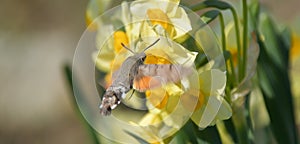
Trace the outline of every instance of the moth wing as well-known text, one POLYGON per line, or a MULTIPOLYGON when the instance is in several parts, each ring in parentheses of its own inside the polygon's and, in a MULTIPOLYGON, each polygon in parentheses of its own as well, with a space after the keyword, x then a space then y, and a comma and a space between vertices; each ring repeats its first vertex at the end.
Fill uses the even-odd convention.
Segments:
POLYGON ((149 89, 156 88, 156 87, 160 87, 162 85, 160 80, 159 79, 155 77, 147 76, 140 74, 139 74, 134 78, 133 87, 133 88, 141 92, 143 92, 149 89))
POLYGON ((158 87, 169 82, 178 82, 181 78, 186 76, 190 74, 192 71, 192 69, 188 67, 184 67, 179 65, 169 64, 145 64, 139 66, 137 75, 134 80, 133 88, 134 88, 139 91, 143 91, 154 88, 158 87))

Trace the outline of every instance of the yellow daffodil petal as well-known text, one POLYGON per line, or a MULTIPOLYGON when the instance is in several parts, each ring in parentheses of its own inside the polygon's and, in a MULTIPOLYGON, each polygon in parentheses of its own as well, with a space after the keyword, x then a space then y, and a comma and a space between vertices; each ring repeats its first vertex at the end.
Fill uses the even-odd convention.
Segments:
POLYGON ((132 21, 137 22, 145 20, 146 16, 154 23, 152 24, 160 24, 166 31, 169 35, 171 40, 172 39, 177 39, 182 41, 182 38, 187 38, 186 33, 190 31, 192 29, 190 21, 188 17, 188 16, 183 8, 179 7, 179 2, 178 0, 166 1, 168 0, 163 1, 159 1, 155 0, 151 1, 145 0, 141 0, 139 1, 135 1, 131 3, 130 7, 130 11, 133 17, 132 21), (149 9, 144 9, 147 8, 149 9))
POLYGON ((226 77, 225 73, 221 71, 216 69, 211 69, 213 70, 205 71, 199 74, 200 88, 201 93, 199 97, 200 98, 205 100, 204 102, 200 103, 196 106, 196 111, 192 114, 192 119, 199 127, 204 128, 211 124, 213 124, 215 120, 219 119, 223 119, 227 118, 231 116, 231 111, 230 107, 226 101, 224 100, 222 96, 220 96, 224 91, 226 84, 226 77), (226 108, 225 110, 220 110, 221 106, 226 108))
POLYGON ((191 22, 190 21, 188 16, 183 8, 179 7, 176 11, 175 15, 171 16, 170 15, 170 19, 172 23, 174 26, 176 34, 173 39, 180 39, 184 38, 186 33, 187 33, 191 30, 192 30, 191 22))
POLYGON ((225 101, 222 96, 210 96, 206 104, 202 109, 197 111, 194 113, 193 114, 191 119, 192 119, 194 123, 195 123, 201 128, 205 128, 210 125, 214 124, 215 120, 221 120, 228 119, 231 115, 231 109, 227 102, 222 102, 225 101), (224 108, 226 109, 221 109, 224 108))
POLYGON ((226 84, 226 77, 225 73, 221 71, 216 69, 211 69, 213 70, 205 71, 199 74, 199 78, 201 93, 202 91, 205 96, 214 95, 221 95, 223 92, 225 88, 226 84))
POLYGON ((115 56, 113 48, 113 38, 112 34, 114 33, 113 26, 104 24, 100 21, 96 21, 98 22, 97 24, 102 28, 98 28, 98 31, 96 39, 96 46, 99 50, 94 53, 93 56, 95 59, 96 63, 96 67, 100 70, 104 72, 109 72, 111 67, 111 63, 113 60, 115 56))
POLYGON ((217 114, 217 113, 220 109, 220 107, 222 103, 216 96, 210 96, 207 102, 207 103, 203 109, 202 113, 198 115, 196 111, 192 116, 192 120, 201 128, 204 128, 210 125, 211 123, 215 118, 217 114))
POLYGON ((144 63, 147 64, 170 64, 170 62, 166 59, 162 57, 151 55, 147 55, 145 60, 144 63))
POLYGON ((166 105, 168 101, 168 96, 169 98, 168 94, 167 94, 165 89, 161 88, 158 88, 154 89, 146 91, 146 96, 148 101, 151 102, 151 106, 152 105, 159 109, 163 109, 166 105))
POLYGON ((175 84, 173 83, 169 83, 165 86, 163 87, 165 88, 167 93, 169 94, 167 95, 174 96, 178 96, 182 95, 184 91, 179 87, 175 84))
POLYGON ((204 104, 205 100, 205 97, 200 91, 197 103, 195 110, 199 110, 204 104))
POLYGON ((158 114, 151 113, 147 113, 142 119, 139 123, 139 125, 144 126, 155 125, 159 124, 162 120, 158 114))
MULTIPOLYGON (((169 40, 165 38, 161 38, 159 42, 151 48, 146 51, 145 53, 148 55, 152 54, 153 55, 161 57, 168 60, 172 63, 179 64, 185 66, 192 66, 198 53, 196 52, 192 52, 186 49, 182 46, 174 42, 170 42, 169 40)), ((150 39, 145 39, 145 41, 149 41, 146 43, 153 43, 154 40, 158 40, 155 38, 148 38, 150 39)))
POLYGON ((147 11, 147 15, 150 20, 150 21, 154 26, 157 25, 161 25, 166 31, 169 35, 169 37, 173 37, 175 35, 175 31, 173 25, 172 25, 170 20, 166 14, 160 9, 156 8, 152 8, 154 9, 148 9, 147 11))
POLYGON ((129 41, 128 43, 128 39, 125 32, 121 31, 117 31, 113 33, 115 34, 113 36, 114 42, 114 49, 116 53, 119 53, 122 48, 123 50, 123 46, 120 44, 123 43, 124 45, 128 45, 129 41))
POLYGON ((226 100, 223 99, 223 97, 219 97, 219 98, 224 100, 221 100, 222 102, 221 106, 216 116, 213 121, 212 121, 210 125, 215 125, 218 120, 224 120, 229 119, 232 115, 232 111, 231 107, 226 100))
MULTIPOLYGON (((96 63, 96 67, 100 70, 105 72, 109 72, 111 67, 111 63, 113 60, 115 56, 115 54, 113 52, 112 42, 112 38, 109 38, 105 44, 104 41, 99 41, 99 43, 97 43, 97 46, 100 50, 94 53, 93 54, 93 58, 94 58, 96 63), (98 53, 99 52, 101 53, 98 53)), ((98 37, 97 38, 98 40, 98 37)))
POLYGON ((168 2, 165 2, 157 0, 150 0, 152 1, 146 0, 139 0, 137 1, 133 1, 130 6, 130 11, 135 19, 138 20, 144 20, 146 18, 147 12, 150 9, 157 9, 155 8, 161 9, 165 14, 166 10, 167 6, 168 6, 168 2))

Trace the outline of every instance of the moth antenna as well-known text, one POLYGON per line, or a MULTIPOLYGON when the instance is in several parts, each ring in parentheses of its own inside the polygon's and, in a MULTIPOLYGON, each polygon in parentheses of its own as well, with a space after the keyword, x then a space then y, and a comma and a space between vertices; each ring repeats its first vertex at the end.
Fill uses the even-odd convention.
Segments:
POLYGON ((127 47, 122 43, 121 44, 122 46, 129 51, 134 54, 135 54, 132 50, 127 47))
POLYGON ((157 40, 147 47, 143 50, 144 52, 151 47, 157 43, 160 39, 159 37, 157 40))

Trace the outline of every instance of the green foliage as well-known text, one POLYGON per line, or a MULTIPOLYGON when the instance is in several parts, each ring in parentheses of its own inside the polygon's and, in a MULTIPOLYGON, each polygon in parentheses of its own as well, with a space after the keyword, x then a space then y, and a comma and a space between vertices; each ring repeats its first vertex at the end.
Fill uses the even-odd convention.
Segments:
POLYGON ((293 102, 288 71, 289 69, 289 54, 290 40, 286 40, 291 37, 289 32, 286 28, 282 31, 278 31, 277 27, 273 21, 266 15, 262 15, 259 25, 259 29, 257 33, 257 39, 260 49, 260 54, 258 62, 258 70, 259 84, 264 97, 267 109, 270 117, 272 130, 278 143, 297 143, 297 137, 295 121, 293 102))

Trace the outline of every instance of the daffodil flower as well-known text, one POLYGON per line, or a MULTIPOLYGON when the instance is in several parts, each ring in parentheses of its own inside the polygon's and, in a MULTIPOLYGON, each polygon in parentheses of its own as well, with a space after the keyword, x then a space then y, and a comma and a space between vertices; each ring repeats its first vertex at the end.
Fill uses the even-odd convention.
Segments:
POLYGON ((196 109, 192 116, 192 118, 193 122, 197 124, 200 128, 205 128, 210 125, 214 125, 218 120, 224 120, 230 118, 232 114, 231 108, 230 106, 223 97, 224 91, 226 84, 226 77, 225 73, 219 70, 215 69, 211 69, 211 70, 204 71, 199 73, 200 88, 200 92, 199 99, 196 109))
POLYGON ((145 27, 149 27, 151 29, 155 31, 153 32, 162 34, 161 29, 164 29, 166 35, 171 39, 181 39, 185 37, 188 32, 192 29, 190 21, 187 14, 183 8, 179 7, 179 0, 167 1, 169 0, 138 0, 129 4, 125 2, 122 3, 122 15, 123 13, 122 21, 124 22, 126 31, 130 32, 129 39, 131 42, 139 38, 140 34, 147 34, 144 36, 152 36, 151 32, 141 28, 145 27))
MULTIPOLYGON (((170 117, 170 114, 180 99, 183 104, 182 107, 179 108, 185 111, 189 109, 194 111, 191 118, 200 128, 205 128, 208 126, 216 124, 217 121, 227 119, 231 117, 232 111, 230 106, 223 97, 225 87, 226 83, 226 77, 225 73, 219 70, 214 69, 201 72, 199 72, 200 90, 199 97, 197 97, 197 103, 196 107, 188 107, 195 102, 195 99, 191 99, 191 97, 183 97, 179 98, 179 95, 182 95, 182 90, 175 85, 169 86, 170 90, 174 95, 167 93, 165 94, 160 103, 153 107, 153 103, 150 104, 152 107, 149 113, 142 119, 138 125, 142 127, 152 126, 157 127, 163 122, 167 125, 175 129, 179 129, 181 127, 175 127, 181 125, 177 122, 179 122, 180 117, 174 117, 171 119, 165 117, 170 117), (164 101, 168 98, 167 102, 164 101)), ((153 94, 156 98, 165 91, 161 90, 154 90, 154 93, 158 92, 160 94, 153 94)), ((144 132, 140 134, 145 134, 144 132)), ((158 128, 158 132, 160 131, 158 128)))
MULTIPOLYGON (((107 72, 111 69, 111 65, 113 60, 120 49, 122 48, 120 43, 129 44, 132 49, 137 52, 143 48, 142 46, 135 45, 136 41, 140 40, 141 35, 143 40, 152 37, 159 38, 159 36, 163 36, 168 38, 172 40, 177 39, 182 41, 186 36, 187 32, 191 31, 191 24, 189 19, 183 8, 179 7, 179 1, 155 0, 150 1, 148 0, 138 0, 131 3, 123 2, 121 6, 122 8, 121 12, 117 11, 113 17, 115 21, 121 21, 125 27, 125 31, 113 29, 113 24, 104 24, 104 22, 98 22, 98 32, 97 40, 99 44, 98 47, 101 47, 101 52, 98 54, 94 54, 94 58, 96 58, 96 66, 101 70, 107 72), (108 36, 112 34, 114 36, 108 36), (105 43, 106 39, 108 41, 105 43)), ((148 45, 149 43, 143 43, 148 45)))

